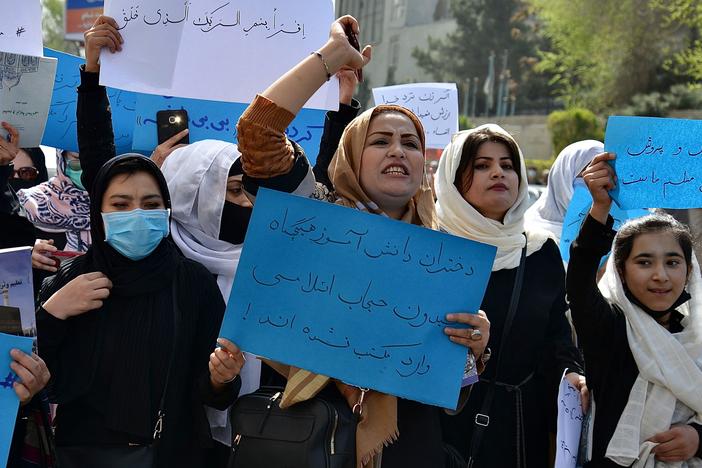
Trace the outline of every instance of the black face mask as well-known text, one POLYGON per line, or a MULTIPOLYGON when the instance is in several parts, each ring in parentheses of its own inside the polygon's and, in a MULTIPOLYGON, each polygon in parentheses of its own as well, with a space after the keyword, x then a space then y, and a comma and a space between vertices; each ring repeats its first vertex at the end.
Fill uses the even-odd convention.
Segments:
POLYGON ((19 190, 23 189, 27 189, 38 185, 38 182, 35 180, 26 180, 19 178, 10 178, 7 183, 15 193, 19 190))
POLYGON ((225 201, 223 209, 220 230, 219 239, 234 244, 243 244, 253 209, 249 207, 244 207, 237 204, 225 201))

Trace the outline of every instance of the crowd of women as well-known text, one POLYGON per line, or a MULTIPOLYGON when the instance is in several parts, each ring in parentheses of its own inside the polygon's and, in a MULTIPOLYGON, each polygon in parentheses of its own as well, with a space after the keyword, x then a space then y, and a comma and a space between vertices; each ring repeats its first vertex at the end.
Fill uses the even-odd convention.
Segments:
MULTIPOLYGON (((229 408, 238 398, 268 384, 281 386, 283 409, 331 392, 362 409, 357 425, 355 454, 343 467, 546 467, 553 461, 557 390, 562 374, 581 394, 584 409, 594 413, 587 467, 630 466, 702 466, 702 337, 700 273, 688 229, 666 214, 651 214, 612 231, 609 191, 618 183, 610 154, 596 141, 575 142, 560 153, 549 176, 547 193, 530 208, 525 160, 516 140, 497 124, 457 133, 443 152, 432 185, 425 175, 425 135, 420 121, 409 109, 383 104, 363 112, 352 98, 357 82, 355 72, 371 61, 371 48, 354 49, 345 31, 359 32, 357 21, 346 15, 332 24, 328 42, 260 93, 238 121, 238 144, 209 140, 178 146, 179 135, 157 147, 151 158, 135 154, 116 155, 108 96, 99 82, 99 54, 121 52, 123 40, 113 19, 101 16, 85 35, 86 64, 82 67, 77 109, 79 154, 57 151, 57 174, 49 180, 41 150, 21 147, 21 134, 5 123, 10 139, 0 140, 1 248, 31 245, 37 295, 38 354, 11 353, 17 395, 22 403, 8 466, 112 467, 125 466, 239 467, 229 408), (469 361, 481 373, 479 382, 462 390, 457 409, 444 409, 348 385, 302 369, 259 360, 218 335, 259 186, 330 202, 498 247, 481 310, 447 314, 446 339, 470 350, 469 361), (302 148, 286 138, 285 130, 306 101, 335 73, 341 79, 340 111, 328 112, 316 165, 312 168, 302 148), (569 201, 577 184, 585 184, 593 197, 593 205, 573 246, 566 274, 558 243, 569 201), (31 444, 30 416, 40 411, 48 422, 47 400, 58 406, 41 448, 31 444), (82 254, 57 266, 51 255, 58 249, 82 254), (600 259, 612 250, 603 272, 600 259)), ((262 450, 258 466, 270 466, 262 450)))

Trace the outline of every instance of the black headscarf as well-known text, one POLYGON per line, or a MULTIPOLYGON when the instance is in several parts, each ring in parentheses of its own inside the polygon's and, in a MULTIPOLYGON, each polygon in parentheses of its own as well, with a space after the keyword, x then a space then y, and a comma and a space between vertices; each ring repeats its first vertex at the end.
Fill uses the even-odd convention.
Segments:
POLYGON ((38 147, 33 147, 31 148, 22 148, 29 156, 38 172, 38 176, 36 180, 36 185, 48 181, 48 173, 45 161, 45 156, 42 150, 38 147))
MULTIPOLYGON (((39 300, 44 301, 53 293, 75 277, 90 272, 103 272, 114 284, 102 307, 71 319, 70 337, 63 342, 60 361, 52 364, 61 374, 54 376, 56 399, 59 404, 80 399, 103 413, 106 428, 148 440, 153 430, 153 421, 164 386, 169 357, 172 352, 173 311, 172 290, 175 276, 183 259, 169 236, 163 239, 157 248, 144 259, 133 261, 123 256, 106 243, 101 210, 102 200, 111 180, 120 173, 147 172, 157 181, 166 208, 170 208, 170 198, 166 182, 159 168, 149 159, 140 155, 122 155, 108 161, 98 173, 92 185, 91 196, 91 231, 93 243, 84 256, 63 263, 55 279, 46 281, 39 300)), ((39 344, 41 348, 42 336, 40 323, 39 344)))
POLYGON ((114 158, 105 163, 94 180, 91 192, 91 207, 90 212, 92 247, 86 254, 92 271, 100 271, 107 275, 113 283, 113 292, 126 295, 136 295, 155 290, 171 283, 173 274, 173 261, 179 254, 170 236, 164 239, 152 253, 143 259, 134 261, 123 256, 105 242, 105 233, 101 209, 103 198, 111 180, 117 174, 124 173, 124 167, 128 165, 130 170, 146 172, 153 176, 158 185, 166 208, 171 209, 171 200, 166 180, 157 165, 150 159, 141 155, 125 154, 114 158))

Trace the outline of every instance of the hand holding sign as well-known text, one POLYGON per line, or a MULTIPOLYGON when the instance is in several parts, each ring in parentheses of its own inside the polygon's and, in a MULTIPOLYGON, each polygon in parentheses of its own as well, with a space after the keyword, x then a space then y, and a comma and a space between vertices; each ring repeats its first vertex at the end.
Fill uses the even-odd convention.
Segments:
POLYGON ((14 390, 18 397, 22 405, 27 403, 41 390, 47 385, 50 378, 49 370, 43 360, 36 353, 27 354, 18 349, 12 349, 10 355, 13 360, 9 367, 14 371, 18 378, 14 383, 14 390))
POLYGON ((112 53, 122 50, 123 39, 117 28, 117 23, 113 18, 102 15, 96 20, 92 28, 84 33, 86 63, 85 70, 89 72, 99 72, 100 68, 99 61, 101 50, 106 47, 112 53))
POLYGON ((583 178, 593 198, 593 204, 590 213, 593 217, 601 223, 606 224, 608 214, 613 200, 608 192, 616 187, 616 175, 612 166, 607 163, 615 159, 615 155, 611 153, 601 153, 595 157, 583 172, 583 178))
POLYGON ((0 165, 7 165, 13 161, 19 152, 20 135, 18 131, 12 126, 6 122, 2 122, 1 125, 8 133, 8 139, 0 139, 0 165))

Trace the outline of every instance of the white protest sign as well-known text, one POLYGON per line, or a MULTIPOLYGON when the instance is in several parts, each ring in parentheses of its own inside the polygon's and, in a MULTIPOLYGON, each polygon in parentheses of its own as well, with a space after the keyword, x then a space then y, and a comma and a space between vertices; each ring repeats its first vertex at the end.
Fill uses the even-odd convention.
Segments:
POLYGON ((573 387, 565 377, 567 370, 563 374, 559 388, 557 403, 558 407, 556 444, 556 455, 555 468, 576 468, 578 456, 583 418, 584 418, 581 402, 579 390, 573 387))
POLYGON ((37 56, 43 56, 42 27, 42 9, 40 0, 0 0, 0 47, 0 51, 37 56))
MULTIPOLYGON (((19 131, 21 140, 21 147, 39 147, 43 135, 47 119, 53 91, 57 62, 56 58, 46 58, 0 52, 0 120, 7 122, 19 131)), ((0 137, 5 137, 8 133, 0 127, 0 137)))
POLYGON ((458 99, 457 88, 454 83, 420 83, 391 86, 372 89, 375 105, 386 104, 395 104, 409 109, 420 118, 425 130, 427 148, 438 148, 443 149, 451 140, 452 135, 458 131, 458 99))
MULTIPOLYGON (((333 0, 189 0, 185 1, 163 0, 107 0, 105 4, 105 14, 114 17, 124 38, 123 51, 113 54, 105 50, 101 55, 101 84, 112 87, 143 93, 220 101, 247 103, 300 61, 327 41, 330 25, 334 19, 333 0)), ((304 107, 320 109, 338 109, 338 82, 335 77, 309 100, 304 107)))

